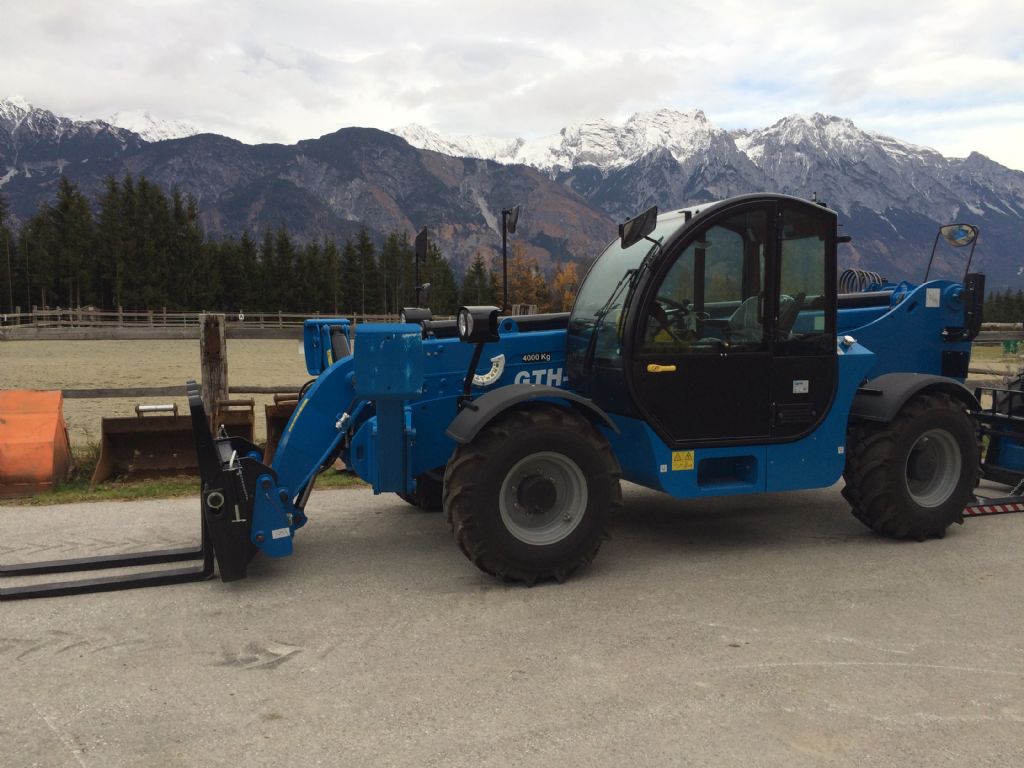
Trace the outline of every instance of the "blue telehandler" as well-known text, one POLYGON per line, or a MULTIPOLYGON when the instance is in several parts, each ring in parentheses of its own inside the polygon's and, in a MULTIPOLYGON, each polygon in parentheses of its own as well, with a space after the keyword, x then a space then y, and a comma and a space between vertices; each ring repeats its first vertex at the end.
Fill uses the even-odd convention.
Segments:
MULTIPOLYGON (((315 478, 339 459, 378 493, 393 492, 422 509, 443 509, 460 550, 479 568, 501 579, 527 583, 564 579, 595 558, 621 501, 620 481, 626 480, 684 499, 829 487, 844 477, 843 493, 857 519, 881 535, 919 540, 944 536, 950 524, 961 522, 980 478, 979 399, 964 386, 973 340, 980 330, 985 277, 968 271, 962 281, 888 282, 866 271, 837 274, 838 217, 823 204, 780 194, 754 194, 659 215, 655 208, 628 221, 588 271, 570 313, 509 317, 495 307, 461 307, 456 320, 433 321, 426 310, 405 310, 400 323, 352 325, 345 319, 308 320, 304 328, 308 384, 268 464, 257 446, 237 437, 212 436, 194 382, 188 386, 201 472, 202 545, 163 560, 195 557, 200 565, 138 576, 130 584, 113 580, 38 586, 29 595, 7 590, 7 598, 111 589, 207 578, 217 569, 223 581, 245 578, 248 561, 258 552, 277 557, 291 554, 315 478)), ((953 245, 972 240, 970 225, 951 225, 944 234, 953 245)), ((160 552, 140 554, 131 564, 160 561, 160 552)))

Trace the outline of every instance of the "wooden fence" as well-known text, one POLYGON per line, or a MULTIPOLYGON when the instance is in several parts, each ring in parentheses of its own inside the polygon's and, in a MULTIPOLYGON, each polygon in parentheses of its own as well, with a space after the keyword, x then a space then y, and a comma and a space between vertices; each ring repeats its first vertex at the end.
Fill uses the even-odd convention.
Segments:
MULTIPOLYGON (((33 309, 29 311, 0 314, 0 340, 90 340, 113 339, 198 339, 203 312, 178 312, 165 310, 127 310, 107 311, 88 308, 50 309, 33 309)), ((304 321, 311 318, 340 316, 335 314, 307 313, 276 312, 241 312, 224 314, 227 338, 300 338, 304 321)), ((396 315, 339 315, 351 318, 354 323, 395 321, 396 315)))
MULTIPOLYGON (((169 311, 165 308, 156 310, 99 310, 87 307, 81 308, 32 309, 26 312, 19 311, 0 314, 0 325, 7 327, 31 326, 37 328, 115 327, 123 328, 139 327, 148 328, 182 328, 199 326, 203 312, 185 312, 169 311)), ((289 313, 279 311, 275 312, 246 312, 224 313, 228 325, 261 328, 301 327, 306 319, 320 317, 323 313, 289 313)), ((397 315, 356 315, 359 322, 387 321, 397 315)), ((326 317, 352 317, 343 313, 322 315, 326 317)))

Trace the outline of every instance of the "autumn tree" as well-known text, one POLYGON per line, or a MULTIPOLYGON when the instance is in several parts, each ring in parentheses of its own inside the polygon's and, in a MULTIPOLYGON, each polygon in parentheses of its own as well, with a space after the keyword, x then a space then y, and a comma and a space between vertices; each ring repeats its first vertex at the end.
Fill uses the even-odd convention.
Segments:
POLYGON ((570 261, 562 264, 555 272, 552 280, 551 291, 551 311, 556 312, 568 311, 572 308, 579 285, 579 280, 576 263, 570 261))
POLYGON ((540 270, 536 258, 526 256, 525 251, 520 244, 516 243, 513 248, 513 253, 509 261, 509 301, 512 305, 519 304, 536 305, 541 312, 546 310, 550 302, 549 290, 543 274, 540 270))

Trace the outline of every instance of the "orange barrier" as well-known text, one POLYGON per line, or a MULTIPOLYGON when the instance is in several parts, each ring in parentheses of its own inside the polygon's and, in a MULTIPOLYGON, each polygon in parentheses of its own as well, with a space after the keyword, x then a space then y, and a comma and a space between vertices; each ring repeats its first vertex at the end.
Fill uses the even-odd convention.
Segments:
POLYGON ((0 394, 0 497, 28 496, 53 488, 68 477, 72 464, 68 434, 62 411, 63 397, 61 391, 3 390, 0 394))

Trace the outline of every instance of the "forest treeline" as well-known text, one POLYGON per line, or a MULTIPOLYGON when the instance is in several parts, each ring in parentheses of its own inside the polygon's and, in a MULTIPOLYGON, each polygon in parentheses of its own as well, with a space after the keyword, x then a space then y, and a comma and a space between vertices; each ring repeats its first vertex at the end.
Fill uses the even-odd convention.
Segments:
MULTIPOLYGON (((0 306, 7 312, 34 307, 94 307, 106 310, 149 309, 357 314, 394 314, 402 307, 416 305, 414 247, 409 232, 393 232, 377 244, 365 228, 341 245, 330 238, 300 245, 284 227, 266 230, 257 239, 248 234, 219 239, 204 234, 196 199, 175 189, 168 193, 145 177, 120 179, 108 178, 99 197, 92 201, 74 184, 62 176, 54 200, 46 203, 15 232, 5 198, 0 200, 0 277, 0 306)), ((460 304, 502 304, 501 275, 478 254, 459 281, 442 252, 432 241, 419 273, 420 284, 430 283, 428 303, 436 315, 452 315, 460 304)), ((541 311, 560 311, 570 308, 578 280, 576 265, 568 261, 556 271, 550 285, 534 260, 514 242, 509 259, 509 303, 536 304, 541 311)))
POLYGON ((1014 291, 1007 289, 1004 291, 991 293, 986 297, 983 312, 983 322, 1024 322, 1024 290, 1020 289, 1014 291))
MULTIPOLYGON (((34 307, 94 307, 105 310, 146 309, 319 313, 368 315, 391 314, 416 303, 414 253, 410 232, 392 232, 379 244, 365 228, 340 245, 330 238, 300 245, 284 227, 266 230, 257 239, 248 234, 218 239, 204 234, 196 200, 174 188, 168 193, 145 177, 108 178, 96 200, 91 200, 65 177, 60 178, 54 200, 46 203, 15 231, 5 197, 0 197, 0 307, 5 312, 34 307)), ((428 303, 436 315, 452 315, 460 304, 502 304, 501 276, 479 253, 459 281, 441 250, 431 241, 425 263, 420 265, 420 283, 430 283, 428 303)), ((513 242, 509 262, 509 302, 536 305, 541 312, 569 310, 580 278, 575 264, 567 261, 556 269, 549 284, 534 258, 526 257, 519 243, 513 242)), ((988 295, 983 316, 986 322, 1024 322, 1024 290, 1007 290, 988 295)))

